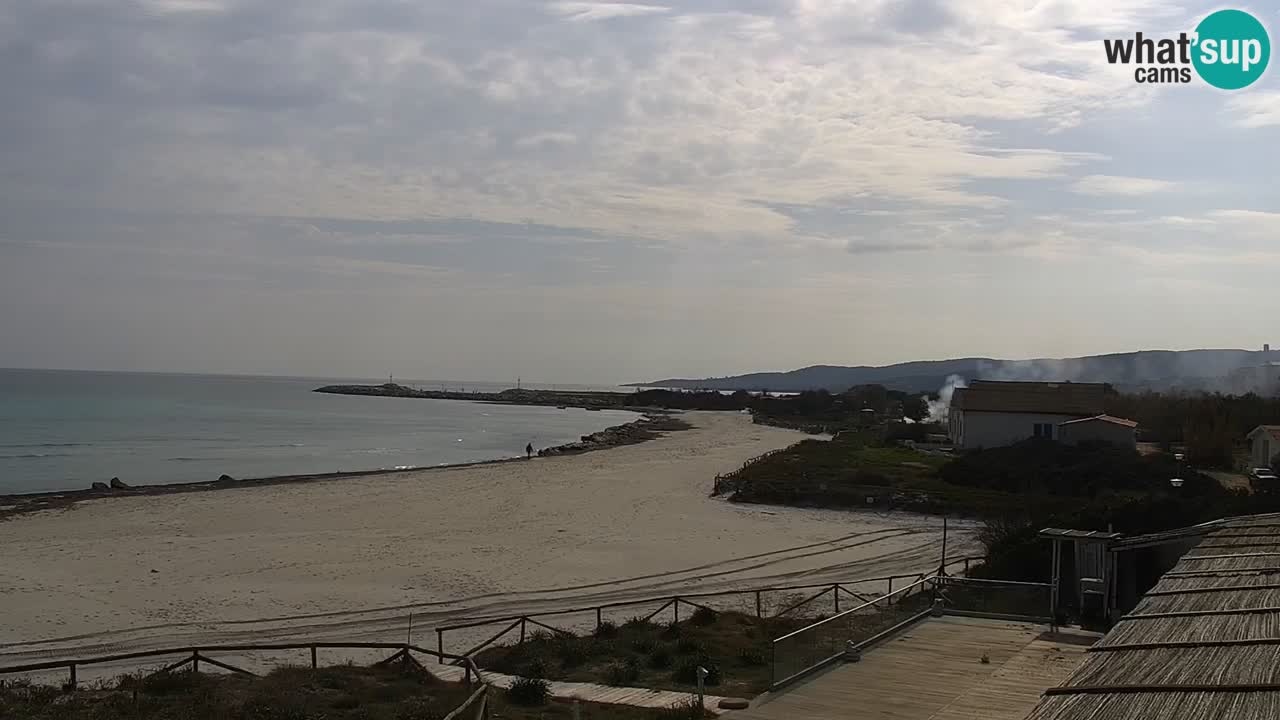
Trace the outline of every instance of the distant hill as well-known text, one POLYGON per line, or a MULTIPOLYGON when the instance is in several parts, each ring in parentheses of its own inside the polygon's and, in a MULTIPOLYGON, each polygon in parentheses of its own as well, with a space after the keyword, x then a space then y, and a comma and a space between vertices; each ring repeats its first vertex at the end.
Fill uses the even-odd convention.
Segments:
POLYGON ((785 372, 766 372, 726 377, 694 379, 669 379, 630 384, 630 386, 688 389, 797 391, 816 389, 842 391, 854 385, 879 383, 890 389, 912 392, 938 390, 952 374, 970 379, 1108 382, 1123 390, 1215 390, 1223 388, 1225 376, 1234 370, 1280 359, 1280 353, 1229 349, 1209 350, 1179 351, 1154 350, 1059 359, 1008 360, 988 358, 967 358, 931 361, 916 361, 884 366, 813 366, 785 372))

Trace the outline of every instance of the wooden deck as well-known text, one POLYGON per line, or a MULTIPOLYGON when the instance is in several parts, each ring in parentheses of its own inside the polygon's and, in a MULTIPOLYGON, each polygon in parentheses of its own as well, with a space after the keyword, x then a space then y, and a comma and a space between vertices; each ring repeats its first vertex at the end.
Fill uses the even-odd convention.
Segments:
MULTIPOLYGON (((551 697, 559 699, 577 699, 584 702, 664 709, 688 700, 691 693, 643 688, 617 687, 590 683, 558 682, 553 681, 549 683, 551 697)), ((458 666, 427 664, 426 669, 433 675, 447 681, 461 681, 464 677, 464 669, 458 666)), ((509 688, 516 677, 489 671, 482 671, 485 681, 496 687, 509 688)), ((717 714, 728 712, 717 708, 722 696, 704 695, 704 702, 708 711, 717 714)))
POLYGON ((835 717, 851 720, 1022 720, 1035 706, 1045 688, 1062 683, 1082 660, 1083 651, 1099 634, 1070 631, 1049 637, 1046 627, 1033 624, 971 618, 947 617, 927 619, 864 654, 861 662, 840 664, 775 695, 762 696, 751 709, 730 713, 732 720, 824 720, 835 717))

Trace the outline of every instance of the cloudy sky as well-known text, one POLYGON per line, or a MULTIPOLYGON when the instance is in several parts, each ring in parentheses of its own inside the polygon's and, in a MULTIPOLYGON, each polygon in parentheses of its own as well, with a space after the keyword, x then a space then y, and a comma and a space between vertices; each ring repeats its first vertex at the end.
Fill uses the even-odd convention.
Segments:
MULTIPOLYGON (((1228 94, 1202 85, 1136 85, 1130 68, 1106 65, 1101 38, 1188 32, 1212 4, 1158 0, 656 0, 631 3, 554 0, 0 0, 0 366, 471 379, 602 382, 962 356, 1039 357, 1156 348, 1251 347, 1280 342, 1275 310, 1280 292, 1280 77, 1275 68, 1250 89, 1228 94)), ((1249 8, 1278 34, 1280 11, 1257 1, 1249 8)))

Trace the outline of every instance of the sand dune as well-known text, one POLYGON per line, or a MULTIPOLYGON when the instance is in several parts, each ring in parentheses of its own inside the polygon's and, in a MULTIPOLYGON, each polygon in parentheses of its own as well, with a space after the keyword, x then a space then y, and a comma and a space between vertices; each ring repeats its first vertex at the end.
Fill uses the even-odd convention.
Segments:
MULTIPOLYGON (((796 432, 759 426, 737 413, 688 413, 695 428, 650 442, 577 456, 308 484, 91 501, 63 510, 18 517, 0 524, 0 662, 7 664, 60 654, 73 647, 99 653, 192 643, 401 637, 408 613, 422 629, 460 619, 648 597, 682 591, 849 579, 936 566, 940 550, 940 525, 929 518, 736 505, 707 497, 715 473, 730 471, 749 458, 802 439, 796 432)), ((963 532, 952 536, 953 555, 976 548, 963 532)))

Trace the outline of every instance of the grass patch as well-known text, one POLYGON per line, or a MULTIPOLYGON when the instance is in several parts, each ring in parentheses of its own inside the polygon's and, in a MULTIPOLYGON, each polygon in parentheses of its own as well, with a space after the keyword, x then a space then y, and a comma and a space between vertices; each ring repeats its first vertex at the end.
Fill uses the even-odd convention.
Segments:
POLYGON ((604 638, 593 635, 562 640, 558 638, 529 638, 524 644, 493 647, 484 650, 475 659, 482 668, 517 675, 535 658, 556 658, 560 643, 571 643, 581 660, 568 664, 558 661, 547 663, 545 677, 550 680, 594 683, 686 691, 691 691, 697 686, 693 669, 700 665, 713 672, 707 684, 716 687, 716 695, 753 696, 767 689, 770 679, 769 655, 771 639, 808 624, 811 620, 791 618, 762 619, 738 612, 706 612, 693 614, 682 622, 662 625, 645 622, 627 622, 616 628, 616 637, 604 638))
MULTIPOLYGON (((140 672, 68 694, 58 687, 39 685, 20 679, 0 683, 0 718, 21 718, 25 720, 440 720, 468 698, 474 690, 458 684, 440 682, 407 665, 378 667, 281 668, 263 677, 253 677, 177 672, 153 679, 140 672)), ((507 720, 573 720, 574 706, 548 698, 545 681, 530 681, 507 692, 495 690, 490 693, 490 716, 507 720)), ((580 703, 577 716, 585 720, 657 720, 698 716, 672 711, 580 703)))

